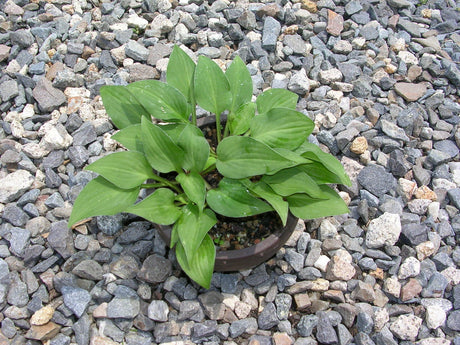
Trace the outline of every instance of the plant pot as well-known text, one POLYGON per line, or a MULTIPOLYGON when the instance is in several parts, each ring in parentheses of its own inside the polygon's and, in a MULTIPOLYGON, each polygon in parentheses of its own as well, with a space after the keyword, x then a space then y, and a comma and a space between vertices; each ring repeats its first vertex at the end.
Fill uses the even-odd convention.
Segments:
MULTIPOLYGON (((219 272, 237 271, 252 268, 270 259, 284 244, 289 238, 295 229, 298 219, 289 213, 286 226, 277 230, 264 240, 250 247, 238 250, 218 251, 216 255, 214 271, 219 272)), ((158 225, 159 233, 163 240, 168 244, 170 243, 171 233, 170 227, 158 225)))

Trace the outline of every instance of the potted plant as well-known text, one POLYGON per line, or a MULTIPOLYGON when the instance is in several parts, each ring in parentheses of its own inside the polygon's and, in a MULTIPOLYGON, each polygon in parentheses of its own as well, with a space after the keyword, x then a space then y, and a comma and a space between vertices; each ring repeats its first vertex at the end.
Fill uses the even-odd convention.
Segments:
MULTIPOLYGON (((68 226, 89 217, 127 212, 137 215, 160 225, 172 225, 169 244, 174 249, 180 266, 190 278, 205 288, 209 288, 216 257, 216 249, 208 232, 218 223, 216 214, 228 217, 247 217, 275 210, 284 226, 289 222, 291 227, 295 226, 296 218, 308 219, 346 213, 349 209, 341 198, 328 184, 350 184, 349 179, 338 160, 307 140, 315 125, 306 115, 296 111, 297 95, 284 89, 268 89, 252 103, 253 89, 251 76, 243 61, 237 56, 224 73, 218 65, 207 57, 199 56, 197 64, 176 45, 171 54, 166 75, 167 83, 156 80, 138 81, 126 86, 103 86, 100 92, 106 111, 119 131, 111 136, 129 150, 110 154, 85 167, 99 175, 85 186, 75 201, 68 226), (215 115, 215 143, 207 139, 197 123, 196 105, 215 115), (152 193, 138 201, 139 193, 146 188, 152 193), (218 177, 213 186, 207 177, 211 174, 218 177), (220 116, 226 114, 226 121, 220 116)), ((276 250, 282 245, 277 237, 276 250)), ((281 242, 288 240, 286 234, 281 242)))

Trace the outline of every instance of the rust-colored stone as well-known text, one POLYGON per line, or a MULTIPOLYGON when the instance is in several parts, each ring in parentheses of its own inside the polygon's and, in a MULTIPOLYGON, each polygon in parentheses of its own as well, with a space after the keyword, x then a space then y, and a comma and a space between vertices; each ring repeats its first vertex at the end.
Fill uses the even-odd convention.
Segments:
POLYGON ((416 101, 420 98, 426 93, 427 89, 427 88, 426 84, 422 83, 415 84, 415 83, 414 83, 399 82, 395 84, 395 90, 398 95, 402 97, 407 101, 410 102, 416 101))
POLYGON ((422 290, 422 286, 420 284, 416 279, 412 278, 401 288, 400 300, 404 302, 412 299, 416 297, 420 294, 422 290))
POLYGON ((333 11, 328 9, 328 23, 326 29, 326 31, 330 34, 334 36, 339 36, 343 29, 344 20, 342 16, 338 14, 333 11))
POLYGON ((40 326, 32 325, 31 327, 25 336, 28 339, 43 341, 49 340, 58 334, 61 328, 62 327, 58 325, 53 322, 49 322, 49 323, 40 326))

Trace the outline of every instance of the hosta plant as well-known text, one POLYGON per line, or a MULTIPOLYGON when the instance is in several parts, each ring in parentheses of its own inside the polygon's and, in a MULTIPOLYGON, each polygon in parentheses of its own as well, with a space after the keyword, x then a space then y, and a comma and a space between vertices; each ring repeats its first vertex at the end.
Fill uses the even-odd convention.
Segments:
POLYGON ((216 252, 213 242, 208 233, 217 223, 216 213, 228 217, 245 217, 275 210, 285 225, 289 212, 303 220, 345 213, 349 211, 343 200, 328 184, 350 184, 349 179, 338 160, 307 140, 315 125, 306 115, 296 111, 298 95, 283 89, 268 89, 252 101, 253 91, 252 79, 243 61, 237 56, 224 73, 218 65, 207 57, 199 56, 196 64, 183 50, 176 46, 171 54, 166 75, 167 82, 152 80, 138 81, 126 86, 103 86, 100 92, 106 111, 119 131, 111 137, 128 149, 104 156, 85 168, 100 175, 85 186, 75 201, 69 224, 98 215, 113 215, 120 212, 129 212, 161 225, 172 225, 171 248, 175 248, 176 257, 181 267, 190 278, 205 288, 210 286, 216 252), (197 126, 196 113, 197 106, 215 115, 217 142, 212 146, 197 126), (206 179, 206 174, 220 175, 218 186, 210 186, 206 179), (150 193, 141 193, 147 197, 138 198, 142 189, 152 189, 150 193), (225 125, 221 124, 221 114, 227 114, 225 125))

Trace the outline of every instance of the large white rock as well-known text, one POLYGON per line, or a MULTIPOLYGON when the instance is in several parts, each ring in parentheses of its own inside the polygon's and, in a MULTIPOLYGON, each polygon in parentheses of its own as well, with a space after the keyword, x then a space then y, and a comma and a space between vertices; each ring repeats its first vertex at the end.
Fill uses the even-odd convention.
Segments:
POLYGON ((426 321, 427 327, 431 329, 435 329, 443 325, 446 319, 446 314, 442 308, 438 306, 430 306, 426 308, 426 315, 425 319, 426 321))
POLYGON ((369 225, 368 230, 366 234, 366 246, 369 248, 377 248, 381 247, 385 245, 394 245, 398 241, 401 231, 401 226, 400 215, 386 212, 383 215, 371 221, 369 225))
POLYGON ((13 201, 20 197, 23 194, 30 188, 34 181, 34 177, 26 170, 18 170, 14 172, 1 179, 0 180, 0 203, 8 203, 13 201))
POLYGON ((73 143, 73 139, 68 133, 65 128, 62 124, 56 124, 58 125, 47 128, 40 144, 46 149, 51 151, 56 150, 66 149, 73 143))
POLYGON ((422 323, 422 319, 414 315, 400 315, 395 321, 390 324, 390 329, 397 338, 404 340, 415 341, 417 337, 420 327, 422 323))

